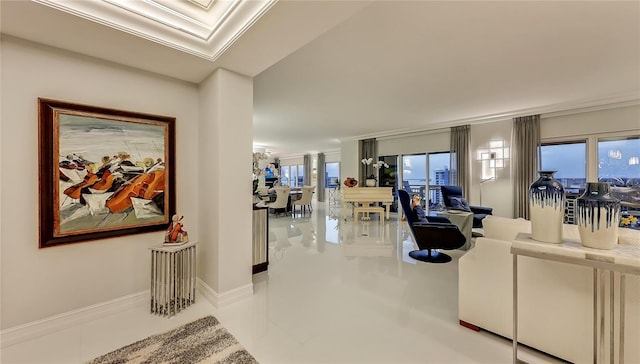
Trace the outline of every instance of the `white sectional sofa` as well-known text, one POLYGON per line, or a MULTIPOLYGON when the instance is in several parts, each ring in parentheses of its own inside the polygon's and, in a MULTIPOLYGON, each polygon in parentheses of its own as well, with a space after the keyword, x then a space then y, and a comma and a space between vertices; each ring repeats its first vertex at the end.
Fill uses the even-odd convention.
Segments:
MULTIPOLYGON (((526 257, 518 257, 519 310, 518 333, 519 342, 573 363, 591 363, 593 343, 593 269, 586 267, 526 257)), ((483 221, 485 237, 477 238, 475 246, 459 259, 459 318, 462 325, 484 329, 508 338, 512 338, 513 324, 512 256, 510 252, 511 242, 519 232, 531 233, 530 221, 522 219, 513 219, 489 215, 483 221)), ((626 274, 625 340, 624 363, 640 364, 640 277, 626 274)), ((640 246, 640 230, 621 229, 619 243, 640 246)), ((576 225, 564 225, 563 239, 579 241, 579 234, 576 225)), ((609 323, 607 318, 606 326, 606 347, 609 341, 609 323)), ((605 348, 605 358, 609 359, 609 349, 605 348)), ((617 363, 617 334, 615 352, 617 363)))

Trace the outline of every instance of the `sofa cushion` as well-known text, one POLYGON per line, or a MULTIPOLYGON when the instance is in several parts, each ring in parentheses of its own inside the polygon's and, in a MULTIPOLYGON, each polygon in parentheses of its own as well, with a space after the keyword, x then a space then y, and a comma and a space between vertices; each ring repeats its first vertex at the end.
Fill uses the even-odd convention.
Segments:
POLYGON ((509 242, 513 241, 518 233, 522 232, 531 234, 531 227, 529 221, 521 218, 516 219, 497 216, 495 215, 487 215, 483 220, 483 224, 484 230, 483 235, 487 238, 506 241, 509 242))
POLYGON ((421 205, 417 205, 415 206, 414 206, 412 211, 413 211, 415 219, 418 222, 428 222, 426 216, 426 214, 424 210, 421 205))
POLYGON ((578 228, 578 225, 572 224, 563 224, 563 237, 562 235, 563 240, 566 240, 575 242, 579 242, 581 241, 578 228))
MULTIPOLYGON (((531 221, 520 218, 517 219, 502 217, 494 215, 487 215, 483 220, 483 226, 484 228, 483 235, 488 238, 510 242, 514 240, 518 232, 531 233, 531 221)), ((624 245, 640 246, 640 230, 625 228, 619 228, 619 234, 618 243, 624 245)), ((573 224, 563 224, 563 240, 578 242, 581 241, 579 233, 578 226, 573 224)))
POLYGON ((619 228, 619 236, 618 243, 622 245, 627 245, 640 246, 640 230, 633 229, 629 228, 619 228))

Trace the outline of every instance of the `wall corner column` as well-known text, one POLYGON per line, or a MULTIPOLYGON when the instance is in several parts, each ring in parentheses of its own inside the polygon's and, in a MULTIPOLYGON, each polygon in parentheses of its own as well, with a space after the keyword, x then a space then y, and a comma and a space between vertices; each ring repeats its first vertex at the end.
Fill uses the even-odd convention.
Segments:
POLYGON ((193 156, 200 161, 198 169, 194 171, 193 178, 184 178, 197 184, 199 198, 199 226, 201 227, 199 237, 198 276, 210 291, 208 295, 214 298, 214 306, 252 294, 252 196, 251 192, 252 184, 253 102, 253 79, 224 69, 218 69, 199 85, 199 114, 200 132, 198 136, 199 156, 193 156))

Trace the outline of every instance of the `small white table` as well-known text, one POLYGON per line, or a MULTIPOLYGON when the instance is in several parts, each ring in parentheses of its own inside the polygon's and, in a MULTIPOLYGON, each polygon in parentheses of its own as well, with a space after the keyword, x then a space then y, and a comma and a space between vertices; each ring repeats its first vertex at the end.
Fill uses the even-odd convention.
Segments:
POLYGON ((615 288, 613 272, 620 272, 619 293, 619 308, 620 316, 617 322, 619 330, 619 346, 618 363, 624 363, 625 274, 640 275, 640 247, 624 245, 617 245, 613 250, 602 250, 583 247, 580 242, 564 240, 561 244, 545 243, 531 239, 531 234, 519 233, 512 244, 511 251, 513 258, 513 364, 517 363, 518 337, 517 333, 518 323, 518 289, 517 266, 518 256, 524 256, 584 266, 593 267, 593 363, 604 362, 605 324, 605 294, 609 294, 610 321, 609 340, 610 363, 614 362, 615 351, 614 330, 615 319, 614 314, 615 288), (606 293, 603 273, 608 272, 610 284, 606 293))
POLYGON ((457 210, 450 210, 446 211, 438 211, 436 215, 448 218, 451 222, 457 226, 466 238, 466 243, 459 249, 464 250, 469 250, 472 246, 472 240, 473 214, 469 212, 457 210))
POLYGON ((150 248, 151 252, 151 313, 166 316, 172 316, 189 306, 195 302, 196 284, 196 242, 189 242, 185 244, 175 246, 163 245, 150 248))

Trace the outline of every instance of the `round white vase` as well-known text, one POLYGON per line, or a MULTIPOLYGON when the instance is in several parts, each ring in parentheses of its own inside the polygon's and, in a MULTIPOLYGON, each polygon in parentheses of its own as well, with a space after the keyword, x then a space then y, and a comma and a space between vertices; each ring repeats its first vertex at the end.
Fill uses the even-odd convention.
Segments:
POLYGON ((585 193, 577 199, 578 229, 582 245, 586 247, 598 249, 613 249, 618 242, 618 238, 620 217, 620 201, 609 195, 610 183, 588 182, 585 193))
POLYGON ((376 180, 374 179, 366 179, 366 181, 365 182, 367 187, 375 187, 376 185, 376 180))
POLYGON ((539 171, 540 177, 529 187, 529 199, 530 215, 532 234, 532 239, 543 242, 558 244, 562 242, 563 224, 566 197, 563 185, 553 177, 554 171, 539 171))

